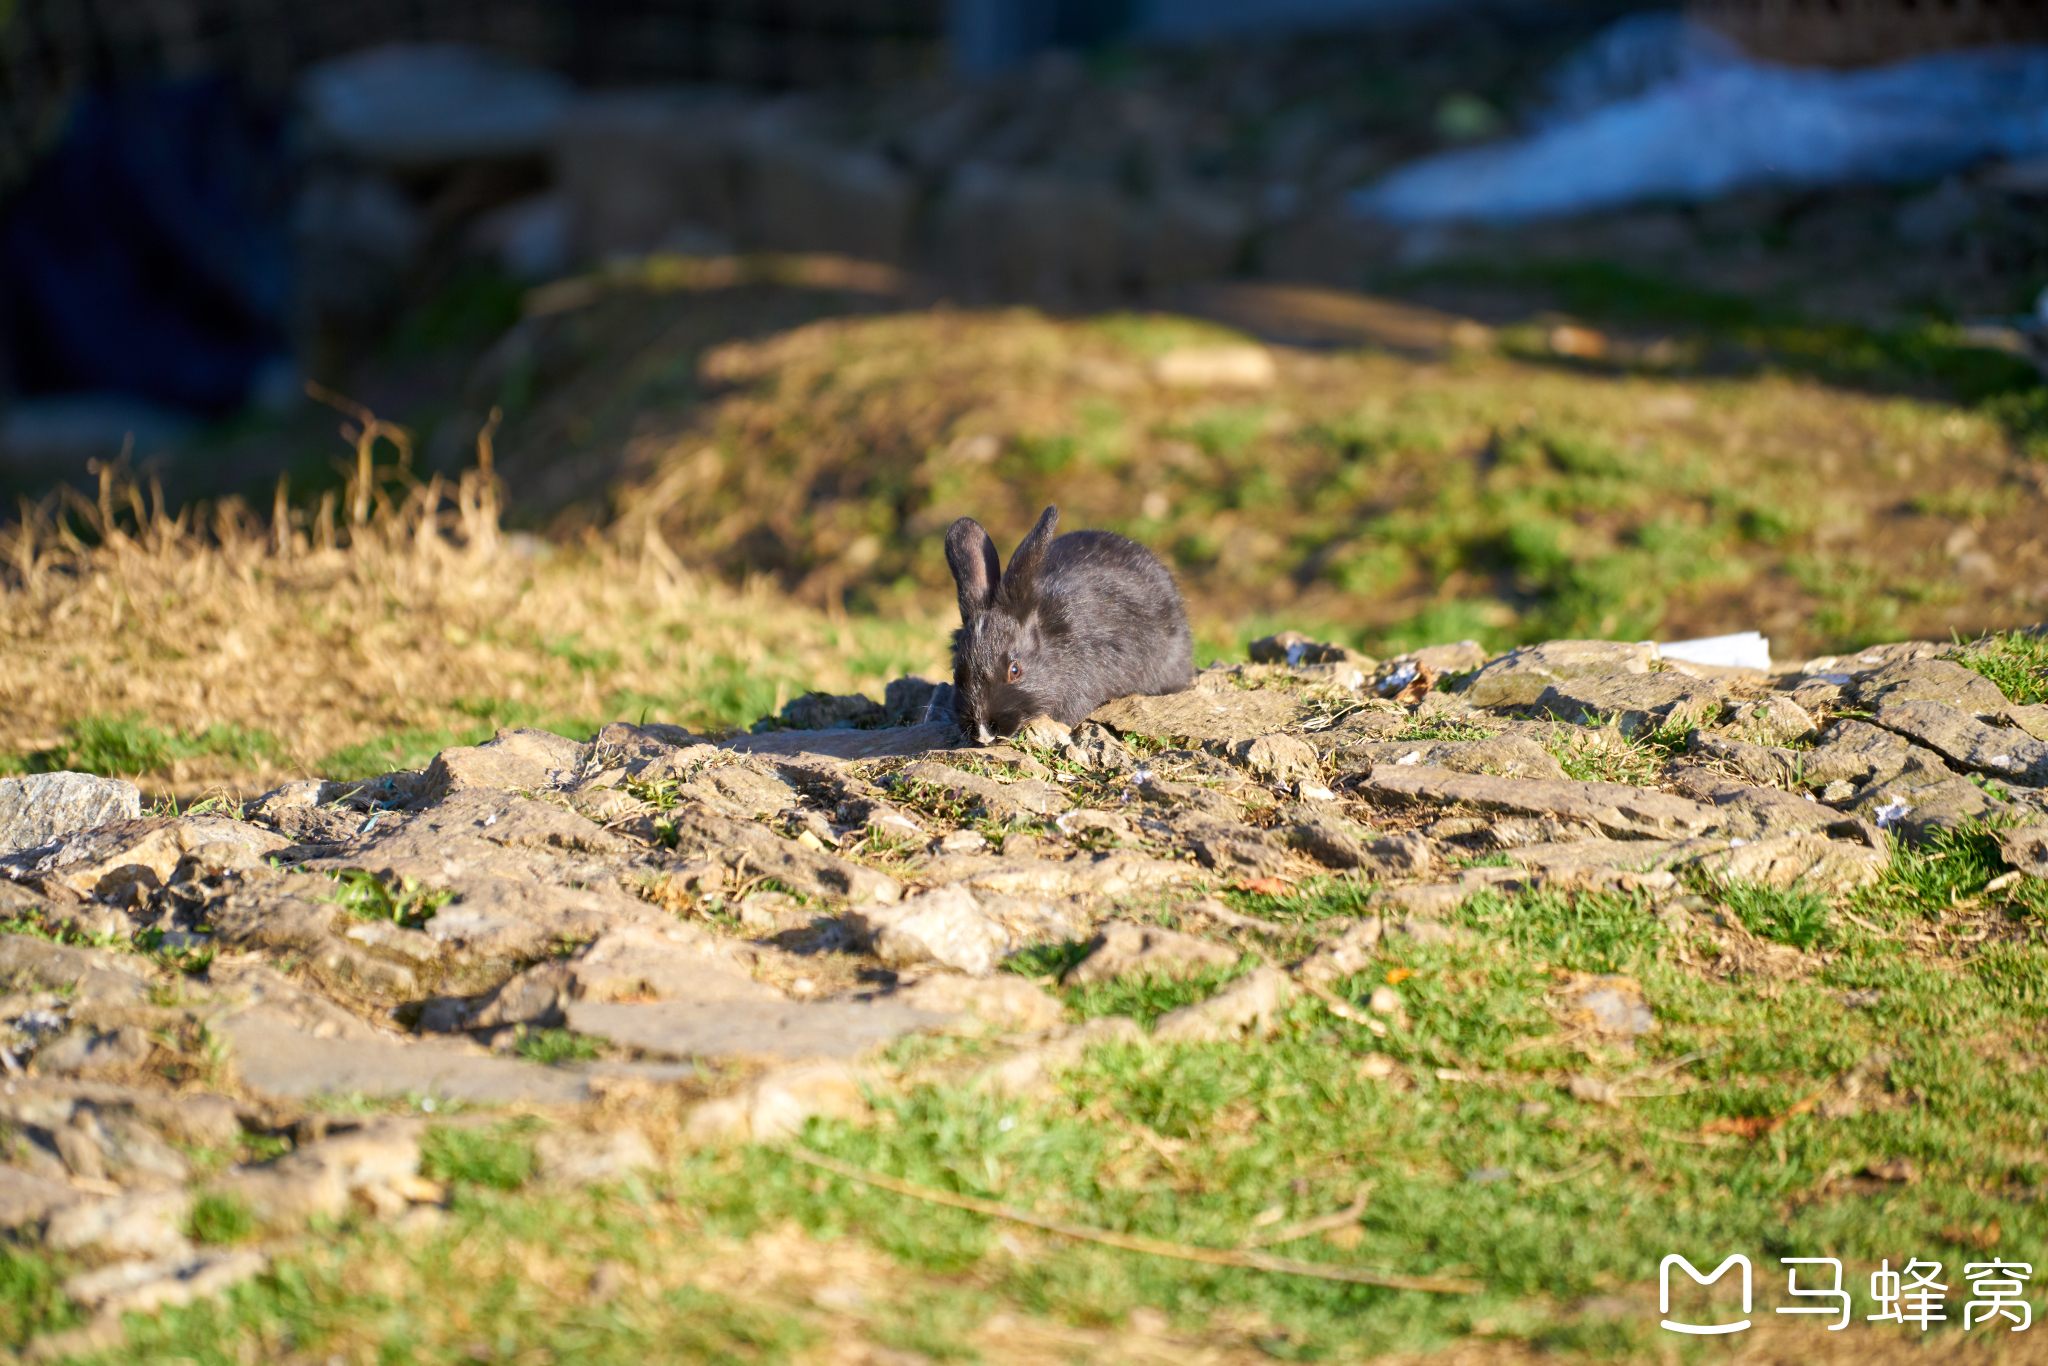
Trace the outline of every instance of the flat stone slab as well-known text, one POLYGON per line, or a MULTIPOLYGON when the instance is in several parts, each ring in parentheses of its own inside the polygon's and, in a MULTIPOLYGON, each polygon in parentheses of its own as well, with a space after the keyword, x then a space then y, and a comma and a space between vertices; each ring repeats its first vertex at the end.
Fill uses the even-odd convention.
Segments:
POLYGON ((1531 705, 1535 709, 1578 724, 1615 724, 1625 736, 1667 724, 1695 725, 1720 709, 1719 691, 1710 684, 1680 673, 1628 674, 1563 679, 1542 689, 1531 705))
POLYGON ((844 1002, 686 1001, 679 1000, 642 1003, 572 1002, 567 1008, 569 1027, 576 1032, 606 1038, 615 1043, 674 1058, 736 1059, 768 1057, 787 1060, 811 1058, 851 1059, 909 1033, 944 1026, 955 1017, 893 1004, 844 1002))
POLYGON ((1372 768, 1383 764, 1444 769, 1456 772, 1497 775, 1502 777, 1565 780, 1567 776, 1558 761, 1542 746, 1526 736, 1500 735, 1481 740, 1461 741, 1432 740, 1410 741, 1375 741, 1345 745, 1331 755, 1336 764, 1355 767, 1362 761, 1372 768))
POLYGON ((253 1089, 279 1096, 304 1097, 320 1094, 386 1097, 419 1095, 484 1104, 521 1102, 574 1103, 591 1098, 587 1075, 511 1059, 480 1055, 460 1047, 428 1041, 413 1044, 317 1037, 296 1029, 284 1017, 263 1007, 227 1015, 218 1026, 231 1044, 242 1080, 253 1089))
POLYGON ((1723 822, 1722 813, 1712 806, 1654 791, 1615 784, 1507 778, 1384 763, 1349 784, 1361 798, 1397 805, 1464 805, 1483 810, 1528 815, 1549 815, 1591 824, 1618 836, 1669 837, 1708 833, 1723 822))
POLYGON ((1875 724, 1933 749, 1961 767, 2030 786, 2048 786, 2048 742, 2038 741, 2019 729, 1988 726, 1963 710, 1926 700, 1880 703, 1874 715, 1875 724))
POLYGON ((2001 852, 2006 862, 2016 869, 2033 877, 2048 879, 2048 824, 2037 824, 2004 831, 2001 837, 2001 852))
POLYGON ((1088 718, 1120 734, 1135 734, 1157 739, 1202 742, 1248 739, 1282 731, 1296 720, 1301 708, 1295 695, 1283 689, 1259 688, 1223 692, 1191 691, 1160 696, 1133 696, 1111 701, 1096 709, 1088 718))
POLYGON ((1888 664, 1857 680, 1857 700, 1867 707, 1916 701, 1934 702, 1980 716, 2004 715, 2010 704, 1998 687, 1985 677, 1952 661, 1939 659, 1910 659, 1888 664))
POLYGON ((963 742, 962 732, 950 721, 908 726, 873 729, 840 729, 809 731, 788 731, 742 736, 719 742, 718 747, 740 753, 771 755, 815 755, 852 760, 923 754, 932 750, 955 748, 963 742))
POLYGON ((122 820, 136 820, 141 814, 140 791, 132 782, 67 771, 0 780, 0 856, 39 847, 65 835, 122 820))
POLYGON ((1535 703, 1547 687, 1571 679, 1647 674, 1657 654, 1654 644, 1563 640, 1519 648, 1489 662, 1460 689, 1459 697, 1473 708, 1524 707, 1535 703))

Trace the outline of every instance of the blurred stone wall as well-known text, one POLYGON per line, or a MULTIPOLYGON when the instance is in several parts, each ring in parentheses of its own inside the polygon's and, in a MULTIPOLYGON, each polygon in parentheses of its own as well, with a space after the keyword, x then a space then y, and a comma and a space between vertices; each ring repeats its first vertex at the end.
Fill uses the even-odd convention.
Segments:
POLYGON ((397 41, 451 41, 481 45, 599 86, 692 81, 771 90, 888 82, 941 69, 946 0, 10 0, 0 0, 0 188, 16 181, 41 147, 58 134, 71 93, 89 84, 227 71, 258 95, 282 101, 300 70, 313 62, 376 44, 397 41))

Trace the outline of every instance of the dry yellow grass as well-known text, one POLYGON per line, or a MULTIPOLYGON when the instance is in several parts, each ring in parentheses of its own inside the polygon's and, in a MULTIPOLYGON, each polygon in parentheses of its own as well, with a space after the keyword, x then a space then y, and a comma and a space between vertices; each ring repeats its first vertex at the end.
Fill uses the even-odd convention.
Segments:
MULTIPOLYGON (((889 677, 943 666, 949 622, 919 618, 854 622, 799 608, 761 583, 734 588, 689 572, 657 538, 591 539, 571 549, 499 534, 489 460, 454 483, 412 480, 401 467, 372 469, 365 438, 356 479, 310 512, 279 500, 266 519, 235 500, 172 515, 116 470, 102 470, 97 502, 73 495, 32 508, 0 540, 0 771, 70 765, 128 772, 153 789, 187 797, 218 788, 245 795, 291 775, 348 776, 419 764, 439 746, 482 738, 496 725, 537 724, 574 732, 615 718, 665 720, 703 730, 739 726, 809 688, 876 693, 889 677)), ((359 424, 352 433, 395 434, 359 424)))

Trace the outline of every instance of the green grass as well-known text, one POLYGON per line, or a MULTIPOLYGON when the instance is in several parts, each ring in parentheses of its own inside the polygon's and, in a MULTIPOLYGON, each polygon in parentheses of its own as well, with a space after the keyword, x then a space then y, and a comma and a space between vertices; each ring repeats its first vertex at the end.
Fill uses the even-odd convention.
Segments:
POLYGON ((180 733, 155 726, 134 715, 112 717, 90 713, 67 726, 64 740, 50 749, 12 757, 11 771, 26 773, 69 771, 128 777, 163 771, 180 759, 220 757, 244 764, 281 757, 284 748, 273 734, 218 722, 198 731, 180 733))
POLYGON ((426 888, 409 875, 403 876, 395 887, 371 873, 360 870, 348 870, 334 874, 336 889, 331 898, 350 914, 362 919, 385 921, 411 928, 419 928, 454 897, 452 892, 426 888))
POLYGON ((549 1065, 572 1061, 588 1061, 600 1055, 601 1047, 598 1041, 560 1028, 528 1030, 522 1026, 514 1048, 519 1057, 549 1065))
POLYGON ((246 1241, 254 1235, 258 1226, 255 1215, 246 1202, 232 1196, 216 1193, 205 1193, 195 1200, 187 1219, 186 1234, 197 1243, 219 1245, 246 1241))
POLYGON ((1938 387, 1965 403, 1983 406, 2025 440, 2041 432, 2043 390, 2038 372, 2022 358, 1965 343, 1955 325, 1937 319, 1886 329, 1814 321, 1754 299, 1690 286, 1601 261, 1577 260, 1539 263, 1459 264, 1418 272, 1409 280, 1449 279, 1539 288, 1553 294, 1566 310, 1588 320, 1624 325, 1676 327, 1742 347, 1753 366, 1770 366, 1809 374, 1836 384, 1875 388, 1938 387))
POLYGON ((432 1179, 502 1191, 516 1190, 534 1174, 535 1156, 531 1142, 516 1125, 490 1129, 438 1125, 429 1129, 422 1142, 421 1172, 432 1179))
POLYGON ((2030 705, 2048 701, 2048 635, 2019 632, 2003 632, 1990 634, 1980 640, 1958 648, 1950 657, 1995 683, 2009 700, 2018 705, 2030 705))
MULTIPOLYGON (((402 1235, 373 1228, 342 1234, 325 1247, 290 1256, 220 1299, 128 1318, 128 1342, 116 1350, 79 1359, 102 1366, 170 1366, 174 1363, 301 1359, 463 1366, 479 1361, 552 1361, 607 1366, 684 1362, 721 1366, 777 1366, 819 1341, 820 1332, 789 1311, 672 1280, 672 1265, 692 1262, 699 1253, 643 1204, 629 1199, 577 1199, 485 1193, 433 1233, 402 1235), (601 1262, 622 1270, 631 1280, 610 1299, 590 1294, 590 1267, 601 1262), (577 1279, 553 1285, 536 1282, 533 1271, 568 1253, 577 1279)), ((905 1314, 902 1326, 913 1332, 921 1318, 905 1314)))
MULTIPOLYGON (((1596 1361, 1659 1359, 1656 1322, 1579 1315, 1579 1300, 1652 1286, 1669 1251, 1840 1256, 1857 1294, 1879 1259, 2021 1260, 2048 1235, 2037 1140, 2048 1098, 2003 1052, 2030 1046, 2048 1012, 2048 949, 2027 941, 1929 952, 1828 917, 1827 901, 1802 893, 1709 884, 1701 890, 1763 937, 1818 950, 1807 976, 1769 982, 1704 973, 1678 961, 1684 943, 1646 894, 1475 894, 1448 918, 1473 937, 1450 945, 1391 938, 1368 970, 1330 985, 1349 1001, 1391 984, 1402 1004, 1382 1036, 1299 996, 1267 1038, 1209 1044, 1099 1046, 1038 1099, 1001 1099, 936 1081, 877 1096, 882 1123, 813 1122, 802 1141, 863 1168, 1085 1224, 1198 1246, 1237 1247, 1253 1232, 1334 1211, 1375 1183, 1356 1229, 1275 1249, 1306 1261, 1474 1277, 1486 1286, 1477 1296, 1432 1296, 1181 1262, 1055 1239, 819 1172, 773 1146, 712 1147, 684 1154, 640 1187, 563 1195, 531 1186, 533 1122, 428 1130, 422 1170, 455 1186, 449 1226, 418 1241, 346 1228, 332 1247, 294 1256, 225 1300, 134 1322, 128 1361, 234 1360, 232 1344, 290 1341, 317 1359, 359 1341, 434 1363, 507 1340, 588 1360, 781 1361, 815 1339, 802 1291, 735 1298, 638 1280, 614 1304, 578 1292, 599 1262, 620 1262, 644 1279, 696 1257, 760 1255, 718 1240, 777 1236, 792 1223, 819 1240, 850 1239, 893 1262, 885 1300, 860 1312, 869 1339, 940 1360, 973 1360, 968 1337, 997 1308, 1092 1328, 1153 1307, 1186 1334, 1242 1334, 1277 1359, 1338 1360, 1440 1348, 1475 1330, 1596 1361), (1658 1023, 1627 1049, 1574 1037, 1555 994, 1562 981, 1593 972, 1636 980, 1658 1023), (1897 1156, 1922 1172, 1910 1189, 1841 1179, 1897 1156), (1811 1102, 1854 1068, 1868 1079, 1854 1104, 1822 1110, 1811 1102), (1590 1075, 1632 1097, 1613 1106, 1573 1099, 1563 1084, 1590 1075), (1367 1053, 1393 1059, 1399 1085, 1358 1075, 1367 1053), (1851 1008, 1842 993, 1875 988, 1877 1008, 1851 1008)), ((1900 855, 1881 882, 1844 902, 1862 918, 1940 917, 1982 891, 1997 866, 1981 830, 1900 855)), ((1370 885, 1322 877, 1280 896, 1226 892, 1230 904, 1293 928, 1270 951, 1289 958, 1329 919, 1360 914, 1370 885)), ((1222 987, 1250 963, 1179 982, 1111 982, 1063 990, 1070 1019, 1129 1013, 1146 1022, 1222 987)), ((11 1324, 61 1322, 45 1263, 23 1256, 0 1273, 11 1324)), ((929 1038, 895 1056, 900 1066, 973 1058, 986 1042, 929 1038)), ((1011 962, 1036 977, 1071 964, 1080 946, 1053 944, 1011 962)), ((1776 1277, 1758 1276, 1766 1311, 1776 1277)))
POLYGON ((1804 950, 1813 949, 1824 941, 1829 931, 1830 909, 1824 895, 1803 888, 1779 889, 1746 882, 1734 882, 1718 889, 1720 897, 1750 931, 1758 936, 1804 950))

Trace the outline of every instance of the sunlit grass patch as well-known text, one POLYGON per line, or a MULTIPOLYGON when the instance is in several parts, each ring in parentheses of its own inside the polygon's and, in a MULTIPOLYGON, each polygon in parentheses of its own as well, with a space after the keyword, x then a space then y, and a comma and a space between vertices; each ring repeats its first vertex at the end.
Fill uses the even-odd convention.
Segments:
POLYGON ((2048 701, 2048 634, 2025 632, 1994 633, 1957 649, 1953 656, 1957 662, 1991 680, 2016 705, 2029 705, 2048 701))

